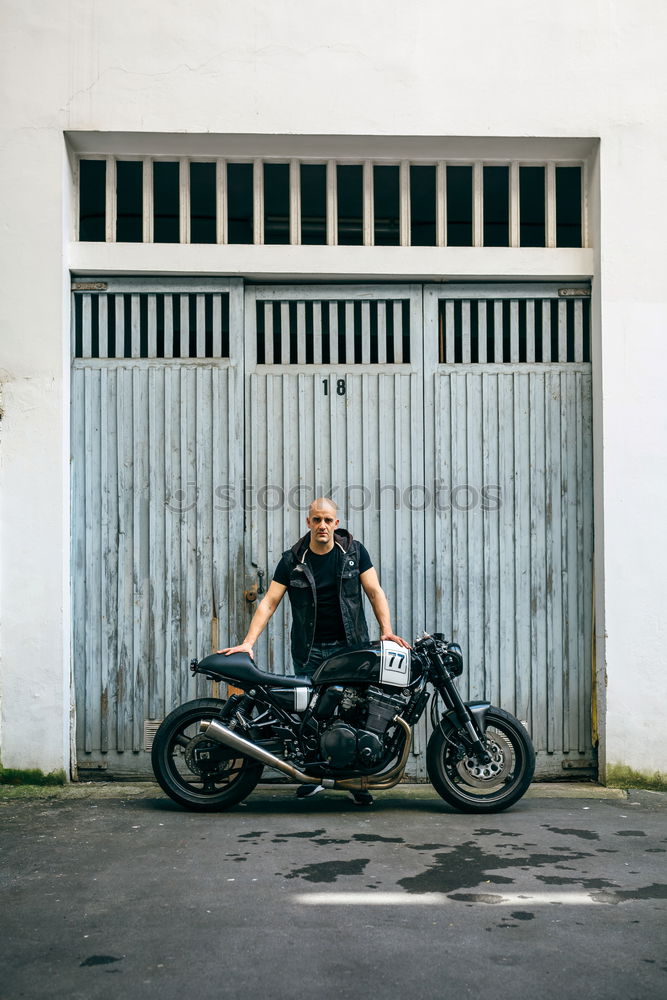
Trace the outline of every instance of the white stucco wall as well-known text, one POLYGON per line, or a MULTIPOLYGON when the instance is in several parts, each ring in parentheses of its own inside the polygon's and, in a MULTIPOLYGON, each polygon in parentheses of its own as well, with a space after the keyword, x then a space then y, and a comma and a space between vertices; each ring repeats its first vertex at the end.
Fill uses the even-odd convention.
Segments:
POLYGON ((650 709, 667 695, 665 656, 666 533, 661 500, 667 494, 666 407, 662 371, 666 327, 664 178, 667 148, 665 43, 667 8, 660 0, 560 0, 480 1, 471 6, 439 0, 340 0, 335 6, 320 0, 117 0, 112 4, 95 0, 0 0, 2 291, 0 299, 0 375, 3 391, 0 448, 0 664, 0 747, 4 766, 69 766, 68 450, 68 268, 78 251, 71 249, 64 133, 69 130, 176 133, 413 136, 600 138, 600 229, 595 242, 602 337, 597 368, 597 580, 600 684, 606 675, 607 719, 601 719, 608 762, 667 773, 667 748, 650 709))

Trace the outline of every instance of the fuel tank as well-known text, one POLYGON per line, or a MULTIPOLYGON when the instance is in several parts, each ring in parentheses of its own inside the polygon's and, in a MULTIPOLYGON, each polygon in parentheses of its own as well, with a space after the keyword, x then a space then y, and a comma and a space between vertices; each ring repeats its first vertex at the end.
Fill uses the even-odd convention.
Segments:
POLYGON ((417 659, 411 656, 411 650, 399 646, 395 643, 379 641, 348 648, 335 654, 324 661, 313 674, 312 681, 313 686, 332 684, 377 684, 405 688, 420 677, 422 669, 417 659))

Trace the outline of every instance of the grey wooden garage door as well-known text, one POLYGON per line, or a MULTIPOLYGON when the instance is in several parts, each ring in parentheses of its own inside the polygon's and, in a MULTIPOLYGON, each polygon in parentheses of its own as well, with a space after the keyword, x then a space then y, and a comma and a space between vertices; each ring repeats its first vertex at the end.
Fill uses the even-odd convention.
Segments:
MULTIPOLYGON (((526 286, 250 286, 231 281, 144 283, 115 280, 74 290, 72 402, 74 666, 79 764, 120 774, 146 773, 151 733, 160 718, 178 702, 207 690, 189 679, 188 658, 242 636, 255 606, 243 597, 260 579, 265 587, 281 552, 303 531, 308 500, 324 492, 338 500, 342 520, 370 549, 390 601, 396 629, 410 637, 423 629, 444 631, 463 644, 470 668, 462 683, 467 695, 490 698, 526 720, 538 750, 538 773, 553 775, 590 764, 592 533, 590 356, 586 289, 526 286)), ((258 659, 272 671, 288 670, 289 611, 279 611, 257 650, 258 659)), ((417 733, 409 773, 423 778, 427 723, 417 733)))

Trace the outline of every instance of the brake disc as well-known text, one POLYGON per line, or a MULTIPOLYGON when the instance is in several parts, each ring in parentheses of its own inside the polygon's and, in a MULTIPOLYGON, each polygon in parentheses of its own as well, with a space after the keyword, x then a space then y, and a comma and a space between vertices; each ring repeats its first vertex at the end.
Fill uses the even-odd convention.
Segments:
POLYGON ((491 783, 499 783, 505 780, 510 773, 514 762, 514 756, 511 743, 505 735, 496 730, 492 736, 489 728, 486 735, 486 748, 491 760, 482 764, 475 755, 467 755, 457 763, 456 768, 460 776, 469 784, 479 786, 487 786, 491 783))

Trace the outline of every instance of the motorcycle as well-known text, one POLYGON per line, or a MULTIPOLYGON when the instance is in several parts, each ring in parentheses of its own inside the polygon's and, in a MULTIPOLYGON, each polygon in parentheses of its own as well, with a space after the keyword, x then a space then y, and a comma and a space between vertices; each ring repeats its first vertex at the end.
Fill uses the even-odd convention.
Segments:
POLYGON ((410 650, 390 641, 374 642, 336 652, 319 666, 311 679, 263 672, 247 653, 213 654, 190 662, 191 670, 215 681, 228 682, 241 691, 225 699, 205 698, 184 703, 164 719, 155 735, 152 748, 152 766, 159 785, 173 800, 191 810, 208 811, 224 810, 246 799, 258 783, 266 765, 300 783, 356 792, 389 789, 402 780, 411 748, 413 729, 430 702, 432 730, 427 747, 427 771, 432 785, 445 801, 462 812, 487 813, 504 810, 519 801, 534 777, 535 751, 524 725, 507 712, 484 701, 463 701, 453 680, 464 672, 461 648, 438 634, 421 636, 410 650))

